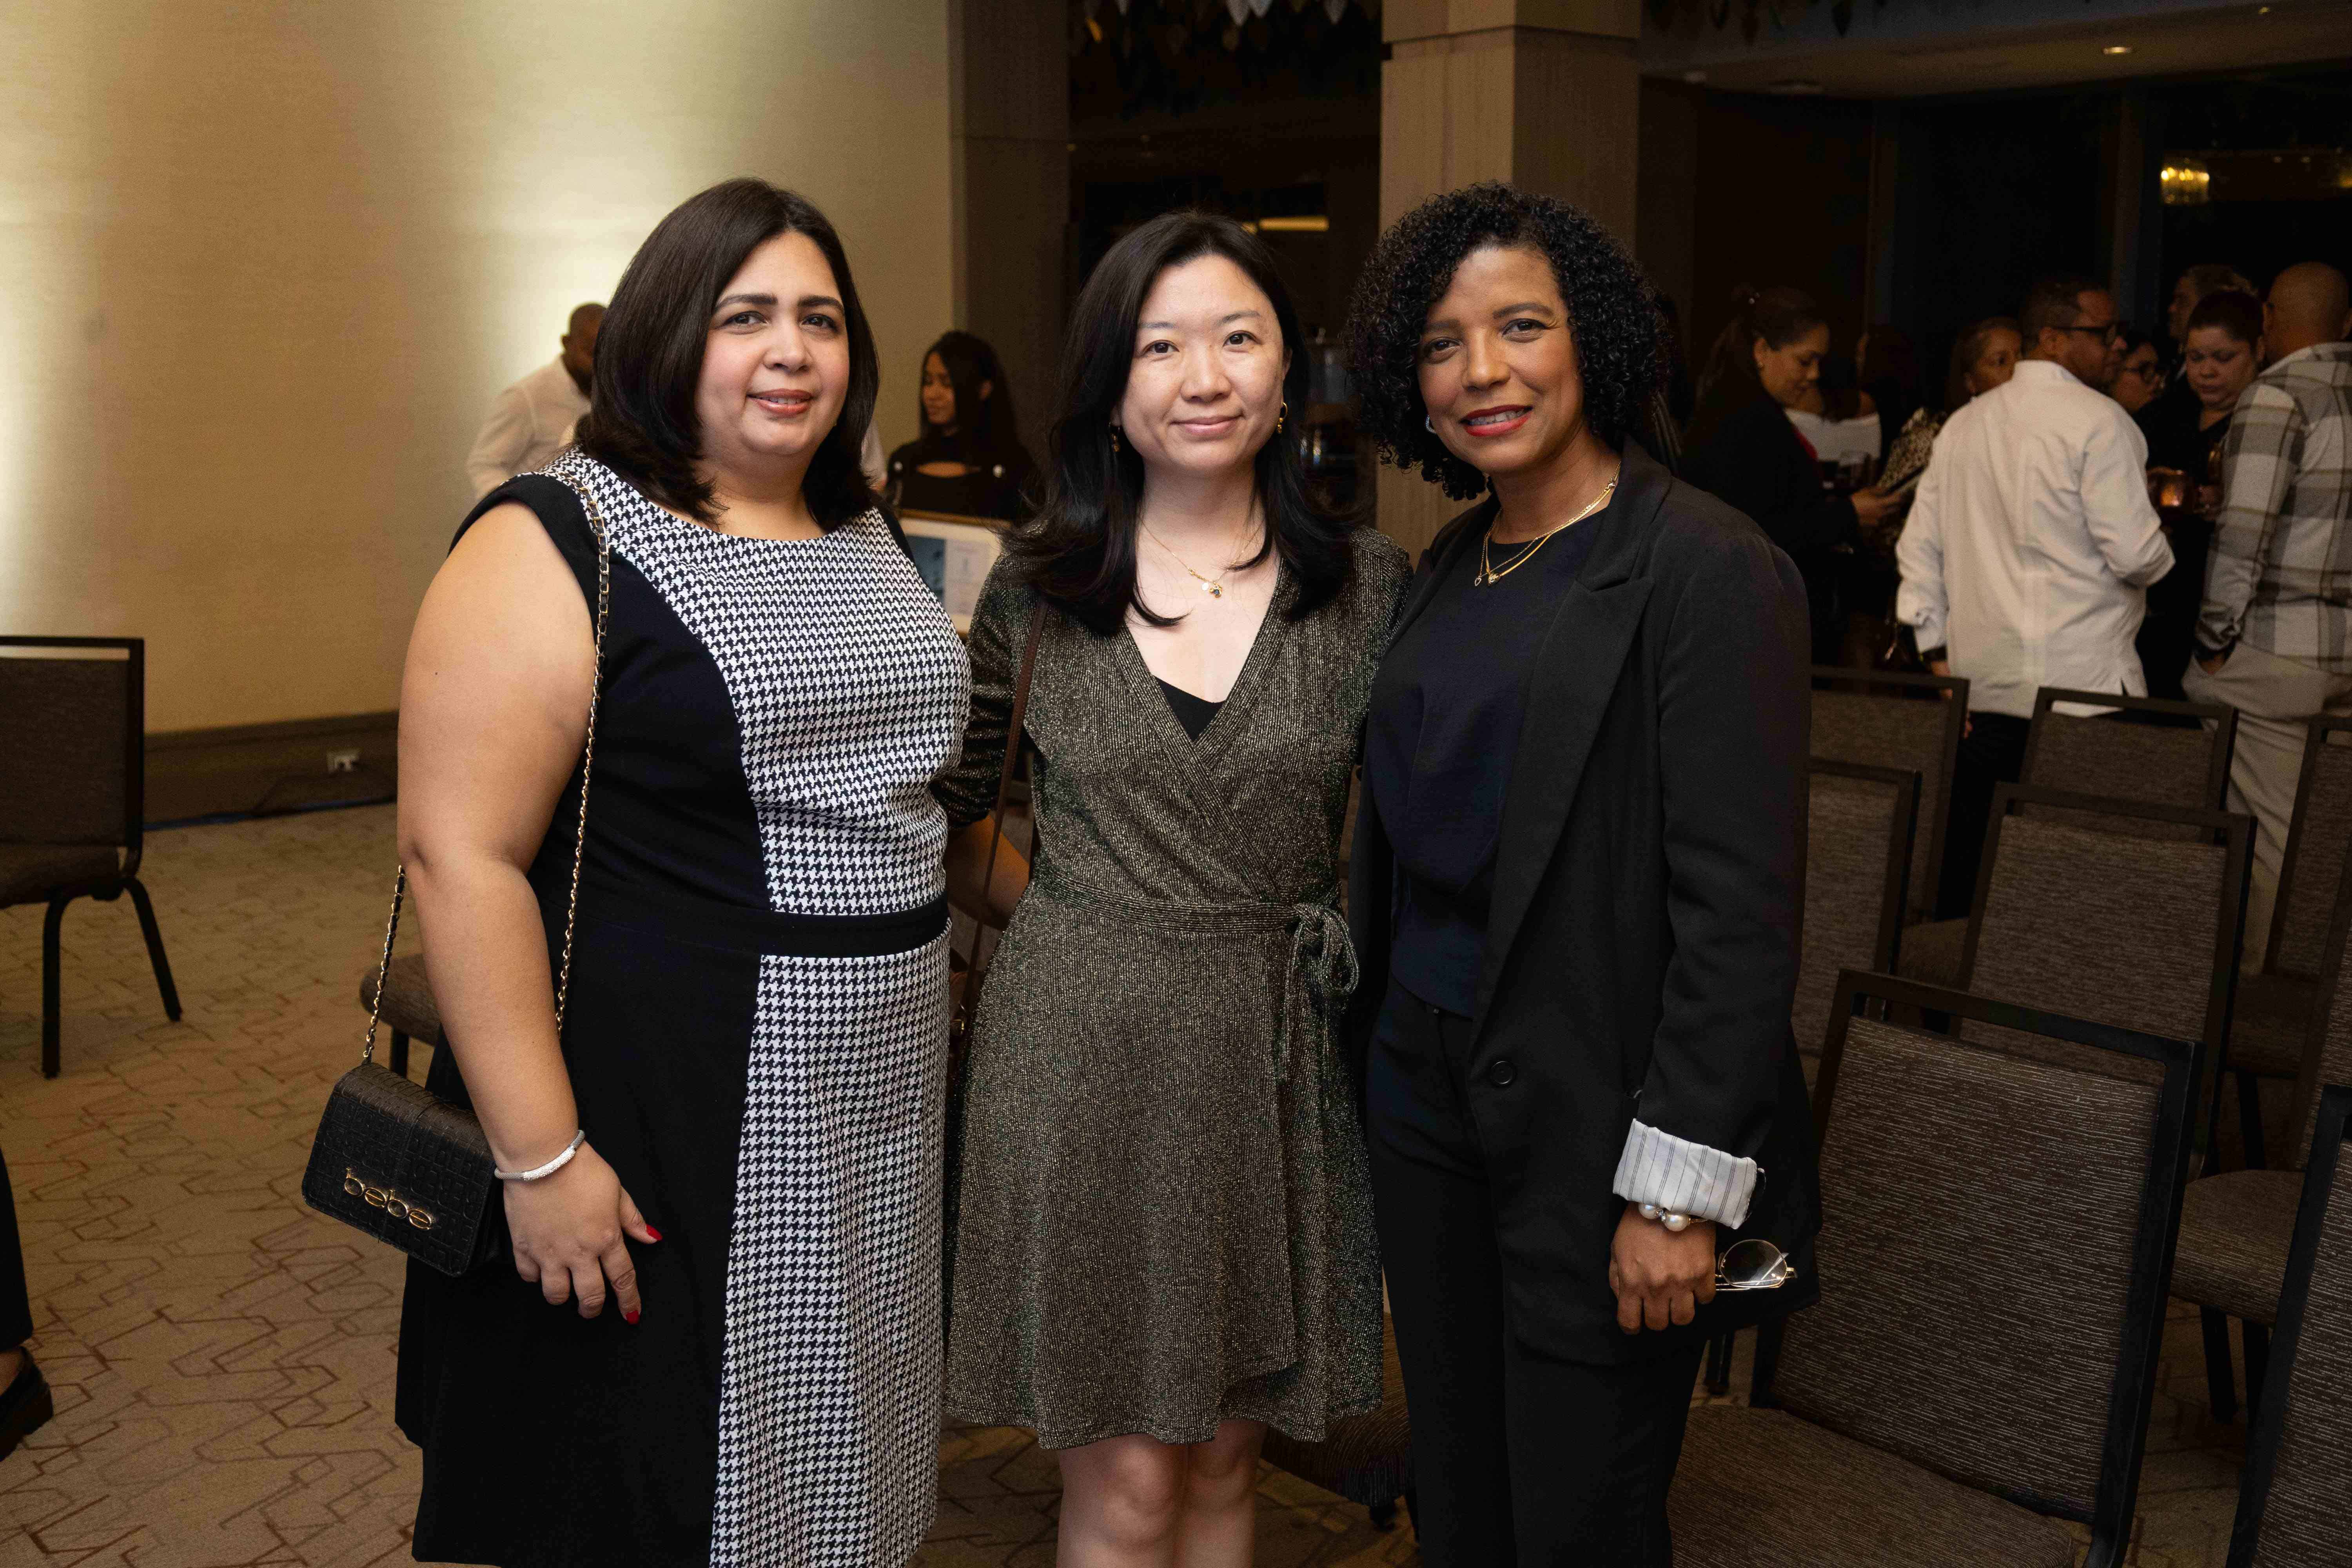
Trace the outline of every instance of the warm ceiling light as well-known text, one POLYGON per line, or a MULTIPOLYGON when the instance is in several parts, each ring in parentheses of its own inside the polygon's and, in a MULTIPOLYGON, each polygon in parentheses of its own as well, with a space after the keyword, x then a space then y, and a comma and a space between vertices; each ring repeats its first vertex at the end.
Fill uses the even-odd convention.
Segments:
POLYGON ((2132 53, 2132 46, 2117 44, 2103 47, 2103 54, 2111 57, 2120 57, 2132 53))
POLYGON ((1261 232, 1275 233, 1327 233, 1329 227, 1328 216, 1271 216, 1259 219, 1256 226, 1261 232))

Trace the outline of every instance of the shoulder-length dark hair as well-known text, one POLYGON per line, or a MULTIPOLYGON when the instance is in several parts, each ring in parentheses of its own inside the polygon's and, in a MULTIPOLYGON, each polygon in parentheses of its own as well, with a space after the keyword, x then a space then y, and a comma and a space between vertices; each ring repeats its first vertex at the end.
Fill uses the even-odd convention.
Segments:
POLYGON ((753 178, 740 178, 714 185, 683 203, 660 222, 635 253, 612 298, 598 337, 589 412, 580 422, 576 439, 581 449, 624 475, 658 503, 709 524, 717 521, 711 486, 695 472, 702 446, 695 402, 712 310, 722 289, 758 247, 786 232, 804 235, 821 249, 834 275, 846 324, 850 365, 849 386, 835 424, 822 442, 803 482, 803 494, 814 519, 827 530, 850 521, 874 504, 859 458, 864 434, 872 418, 880 380, 875 347, 840 239, 826 217, 807 198, 753 178))
POLYGON ((1363 425, 1391 461, 1441 484, 1454 500, 1470 500, 1486 489, 1486 476, 1457 457, 1429 428, 1418 382, 1419 347, 1428 312, 1446 290, 1460 262, 1483 245, 1526 246, 1545 256, 1567 308, 1589 428, 1613 450, 1622 450, 1660 375, 1663 321, 1652 289, 1621 244, 1589 214, 1564 201, 1488 181, 1432 197, 1402 218, 1381 237, 1356 287, 1348 329, 1351 376, 1361 395, 1363 425))
MULTIPOLYGON (((955 399, 956 445, 976 454, 992 454, 1018 445, 1012 394, 998 354, 986 341, 966 331, 951 330, 941 334, 926 351, 919 369, 934 354, 940 357, 948 374, 955 399), (992 389, 984 399, 980 390, 984 384, 992 389)), ((920 402, 919 379, 918 428, 935 438, 944 435, 932 425, 920 402)))
POLYGON ((1078 621, 1102 636, 1118 631, 1130 610, 1153 626, 1176 623, 1144 605, 1137 590, 1135 535, 1144 479, 1142 460, 1124 442, 1114 447, 1111 433, 1128 384, 1140 310, 1154 282, 1168 269, 1205 256, 1221 256, 1239 268, 1272 304, 1288 361, 1283 393, 1291 416, 1286 428, 1269 438, 1255 458, 1257 495, 1266 521, 1265 543, 1251 565, 1272 550, 1289 571, 1296 587, 1288 618, 1301 619, 1335 598, 1352 572, 1351 521, 1324 509, 1308 490, 1297 439, 1307 393, 1308 358, 1295 309, 1266 247, 1230 218, 1184 210, 1151 219, 1118 242, 1093 270, 1074 309, 1066 338, 1058 414, 1053 427, 1044 508, 1008 541, 1030 584, 1078 621))

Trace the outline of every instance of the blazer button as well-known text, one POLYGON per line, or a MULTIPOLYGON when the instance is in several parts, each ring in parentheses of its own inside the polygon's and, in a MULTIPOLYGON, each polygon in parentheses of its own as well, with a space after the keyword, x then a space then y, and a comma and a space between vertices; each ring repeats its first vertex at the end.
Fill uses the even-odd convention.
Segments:
POLYGON ((1497 1088, 1507 1088, 1516 1079, 1516 1067, 1508 1058, 1497 1058, 1489 1067, 1487 1076, 1491 1084, 1497 1088))

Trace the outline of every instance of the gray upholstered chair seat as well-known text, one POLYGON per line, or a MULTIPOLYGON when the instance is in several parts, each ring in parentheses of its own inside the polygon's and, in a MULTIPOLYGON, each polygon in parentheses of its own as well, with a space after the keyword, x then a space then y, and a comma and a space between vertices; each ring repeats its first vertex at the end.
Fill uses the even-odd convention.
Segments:
POLYGON ((1934 985, 1954 988, 1958 985, 1969 921, 1963 919, 1926 922, 1907 928, 1902 932, 1895 970, 1901 976, 1934 985))
POLYGON ((2231 1172, 2193 1181, 2186 1187, 2171 1292, 2175 1297, 2265 1325, 2274 1322, 2303 1184, 2302 1173, 2291 1171, 2257 1170, 2231 1172))
POLYGON ((115 847, 26 844, 0 844, 0 907, 28 902, 47 902, 55 888, 113 879, 121 873, 121 860, 115 847))
MULTIPOLYGON (((442 1026, 421 954, 410 953, 395 957, 389 967, 381 1019, 384 1027, 438 1048, 444 1042, 442 1026)), ((374 1005, 377 975, 373 965, 363 973, 360 989, 361 1006, 369 1008, 374 1005)))
POLYGON ((1269 1428, 1262 1457, 1276 1467, 1355 1502, 1379 1510, 1393 1503, 1410 1485, 1410 1428, 1393 1326, 1383 1313, 1383 1401, 1378 1409, 1335 1422, 1320 1443, 1302 1443, 1269 1428))
POLYGON ((1669 1507, 1676 1562, 1696 1568, 1881 1568, 1887 1563, 1973 1565, 1988 1568, 2073 1568, 2076 1543, 2062 1524, 1777 1410, 1712 1405, 1693 1409, 1669 1507))

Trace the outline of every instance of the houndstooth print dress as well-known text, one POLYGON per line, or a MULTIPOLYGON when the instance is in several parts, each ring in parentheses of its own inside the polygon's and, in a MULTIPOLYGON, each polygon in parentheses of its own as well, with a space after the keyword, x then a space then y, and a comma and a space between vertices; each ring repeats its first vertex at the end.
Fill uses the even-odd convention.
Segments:
MULTIPOLYGON (((637 1325, 549 1308, 504 1265, 454 1281, 412 1269, 404 1321, 400 1421, 426 1454, 417 1556, 497 1564, 705 1563, 719 1568, 894 1568, 910 1558, 933 1516, 940 1410, 940 1132, 947 985, 942 815, 928 786, 958 749, 969 700, 969 668, 950 623, 877 511, 807 542, 727 536, 668 514, 604 465, 573 451, 485 499, 530 505, 595 600, 595 544, 572 486, 597 500, 612 544, 612 595, 565 1049, 583 1127, 663 1240, 632 1247, 646 1309, 637 1325)), ((580 780, 574 775, 531 873, 553 942, 560 941, 580 780)), ((462 1093, 437 1053, 435 1088, 462 1093)))

